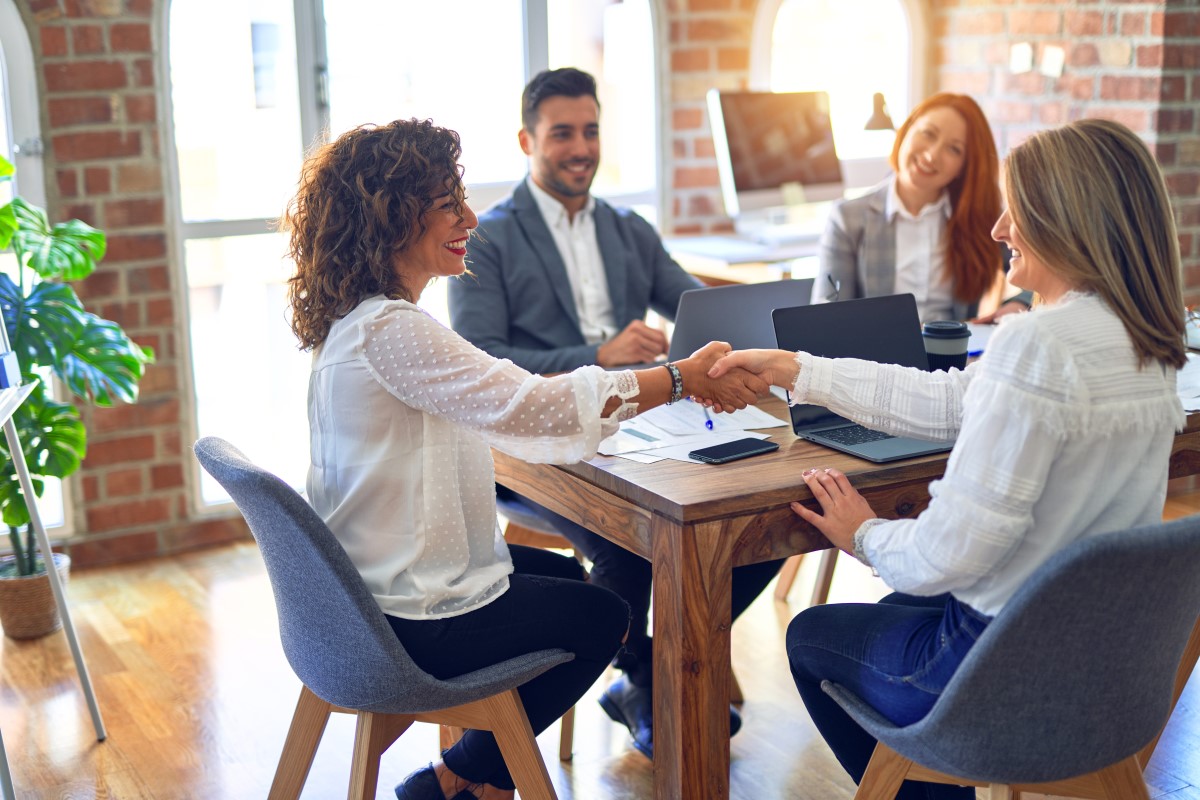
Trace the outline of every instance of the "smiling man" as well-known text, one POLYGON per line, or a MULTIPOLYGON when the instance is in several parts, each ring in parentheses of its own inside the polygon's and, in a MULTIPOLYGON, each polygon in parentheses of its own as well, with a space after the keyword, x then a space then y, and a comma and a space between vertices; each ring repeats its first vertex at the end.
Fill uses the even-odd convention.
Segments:
MULTIPOLYGON (((682 292, 702 285, 670 258, 653 228, 633 211, 614 207, 589 193, 600 159, 598 102, 594 77, 574 68, 540 72, 523 91, 520 145, 529 158, 530 173, 507 198, 483 213, 468 247, 470 273, 452 280, 448 287, 450 317, 456 331, 482 349, 535 372, 559 372, 593 364, 609 367, 652 361, 668 352, 667 337, 643 321, 649 308, 672 319, 682 292)), ((498 497, 522 504, 551 523, 591 561, 591 582, 615 592, 631 606, 629 638, 613 663, 625 673, 610 685, 600 700, 608 716, 630 729, 636 749, 651 758, 653 753, 652 681, 652 642, 648 632, 651 585, 650 562, 576 524, 501 487, 497 487, 498 497)), ((733 571, 732 617, 743 612, 777 572, 782 561, 741 566, 733 571)), ((741 726, 739 714, 731 707, 730 732, 741 726)))
POLYGON ((667 353, 667 336, 643 322, 649 308, 672 319, 682 292, 703 285, 670 258, 653 227, 633 211, 613 206, 589 193, 600 160, 599 108, 594 77, 578 69, 566 68, 538 73, 522 94, 522 126, 517 138, 529 159, 530 175, 515 187, 511 195, 482 214, 476 238, 470 243, 469 267, 473 273, 451 282, 448 289, 451 320, 456 331, 484 350, 535 372, 560 372, 591 364, 608 367, 650 362, 667 353))

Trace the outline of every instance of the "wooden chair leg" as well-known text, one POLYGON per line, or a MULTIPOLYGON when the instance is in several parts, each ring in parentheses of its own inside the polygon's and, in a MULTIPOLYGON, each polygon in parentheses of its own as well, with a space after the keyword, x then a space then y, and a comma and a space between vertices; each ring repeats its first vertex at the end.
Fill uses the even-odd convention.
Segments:
POLYGON ((563 715, 560 720, 560 732, 559 755, 560 761, 569 762, 573 759, 573 736, 575 709, 573 705, 563 715))
POLYGON ((1097 776, 1108 800, 1149 800, 1148 789, 1142 774, 1142 769, 1137 756, 1133 756, 1122 761, 1099 772, 1097 776))
POLYGON ((348 800, 372 800, 376 797, 380 757, 412 723, 414 718, 405 715, 385 714, 369 712, 359 712, 357 722, 348 795, 348 800))
POLYGON ((516 690, 514 689, 480 701, 486 706, 490 724, 507 766, 522 800, 557 800, 557 796, 516 690))
POLYGON ((302 687, 297 704, 268 796, 269 800, 296 800, 300 796, 332 709, 331 705, 319 698, 306 687, 302 687))
MULTIPOLYGON (((1185 648, 1176 676, 1172 706, 1173 711, 1187 684, 1191 675, 1200 659, 1200 619, 1198 619, 1192 630, 1191 634, 1185 648)), ((1148 764, 1162 735, 1161 731, 1138 753, 1138 760, 1144 770, 1148 764)), ((1166 725, 1171 721, 1169 714, 1166 725)))
POLYGON ((774 596, 777 601, 786 602, 791 589, 802 563, 803 553, 788 557, 778 575, 774 596))
POLYGON ((909 759, 903 757, 881 742, 875 748, 853 800, 894 800, 913 762, 909 759))
POLYGON ((989 800, 1019 800, 1021 792, 1013 790, 1012 785, 1003 784, 990 784, 989 800))
POLYGON ((839 551, 836 547, 822 551, 821 559, 811 598, 810 605, 820 605, 826 603, 830 590, 839 551))
POLYGON ((738 679, 731 666, 730 675, 730 703, 739 705, 744 703, 744 695, 738 679))
POLYGON ((453 746, 463 736, 464 728, 444 724, 439 726, 439 750, 443 752, 453 746))

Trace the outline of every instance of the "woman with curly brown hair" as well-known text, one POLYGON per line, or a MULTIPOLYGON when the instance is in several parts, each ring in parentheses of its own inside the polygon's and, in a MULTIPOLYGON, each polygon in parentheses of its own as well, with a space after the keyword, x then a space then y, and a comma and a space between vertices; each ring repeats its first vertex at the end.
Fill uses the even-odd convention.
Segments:
MULTIPOLYGON (((560 647, 575 654, 574 660, 551 669, 518 689, 531 724, 538 733, 573 705, 608 665, 628 628, 628 607, 616 594, 581 581, 581 570, 572 559, 504 544, 496 520, 492 447, 534 462, 569 463, 590 456, 620 421, 648 408, 694 393, 730 410, 751 403, 766 384, 742 371, 731 380, 714 381, 706 372, 730 348, 717 342, 665 368, 612 372, 592 366, 554 377, 535 376, 505 360, 492 358, 437 322, 414 303, 431 279, 462 274, 476 217, 465 201, 458 134, 425 121, 402 120, 349 131, 308 158, 285 220, 297 273, 289 281, 293 328, 303 348, 314 350, 308 400, 312 459, 307 484, 309 500, 344 546, 404 646, 421 668, 443 680, 535 650, 560 647)), ((417 771, 396 788, 400 800, 512 798, 514 787, 492 733, 470 730, 436 765, 417 771)))

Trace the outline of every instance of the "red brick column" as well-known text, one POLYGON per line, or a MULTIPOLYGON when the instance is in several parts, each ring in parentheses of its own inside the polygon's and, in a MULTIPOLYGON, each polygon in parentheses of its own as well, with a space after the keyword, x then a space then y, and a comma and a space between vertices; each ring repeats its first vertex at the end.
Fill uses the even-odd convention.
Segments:
POLYGON ((88 309, 121 325, 137 342, 154 348, 157 359, 143 379, 139 404, 108 409, 82 409, 89 432, 89 450, 82 469, 66 487, 72 498, 73 532, 67 547, 78 565, 127 560, 247 535, 239 518, 199 519, 192 500, 189 421, 193 413, 181 343, 186 338, 182 265, 170 263, 165 209, 167 205, 162 129, 166 92, 160 67, 162 18, 166 4, 160 0, 19 0, 27 3, 26 17, 40 74, 49 212, 53 221, 77 217, 107 232, 109 251, 95 274, 76 288, 88 309))

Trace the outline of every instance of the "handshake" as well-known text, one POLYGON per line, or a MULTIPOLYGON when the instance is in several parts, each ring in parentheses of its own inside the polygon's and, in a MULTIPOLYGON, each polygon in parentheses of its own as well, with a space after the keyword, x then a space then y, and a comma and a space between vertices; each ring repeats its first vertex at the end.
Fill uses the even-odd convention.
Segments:
POLYGON ((774 385, 789 389, 793 387, 799 371, 794 354, 778 350, 751 350, 733 351, 728 343, 710 342, 687 358, 675 363, 683 376, 684 394, 719 412, 738 410, 754 403, 774 385))

